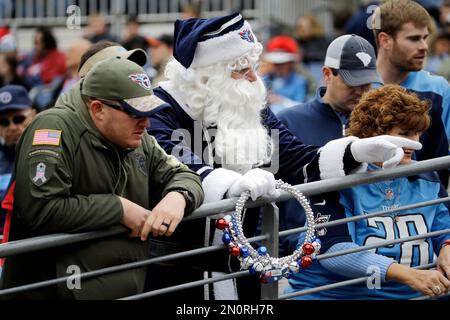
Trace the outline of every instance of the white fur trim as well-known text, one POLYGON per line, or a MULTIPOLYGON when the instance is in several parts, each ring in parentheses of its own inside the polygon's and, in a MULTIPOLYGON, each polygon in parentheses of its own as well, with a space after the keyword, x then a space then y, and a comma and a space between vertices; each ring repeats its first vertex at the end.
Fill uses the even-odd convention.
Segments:
POLYGON ((220 36, 209 39, 198 43, 194 57, 190 67, 191 68, 203 67, 221 62, 235 59, 251 51, 257 43, 257 39, 247 21, 245 21, 242 27, 238 30, 233 31, 220 36), (253 38, 252 42, 247 41, 241 37, 240 32, 246 31, 247 29, 253 38))
POLYGON ((241 177, 240 174, 230 170, 220 168, 214 170, 205 177, 202 184, 205 193, 204 202, 205 203, 213 202, 222 200, 228 189, 237 179, 241 177))
MULTIPOLYGON (((352 142, 359 138, 351 136, 330 141, 324 146, 320 150, 319 164, 320 174, 321 179, 325 179, 345 176, 344 166, 343 159, 345 152, 346 147, 352 142)), ((367 164, 365 164, 352 171, 357 172, 367 169, 367 164)))

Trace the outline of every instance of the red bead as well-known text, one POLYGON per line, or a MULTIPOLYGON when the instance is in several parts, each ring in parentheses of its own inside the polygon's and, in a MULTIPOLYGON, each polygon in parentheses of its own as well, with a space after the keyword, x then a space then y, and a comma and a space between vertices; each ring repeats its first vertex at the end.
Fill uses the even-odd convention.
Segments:
POLYGON ((229 228, 228 222, 224 219, 222 218, 220 218, 216 220, 215 225, 217 229, 223 230, 229 228))
POLYGON ((234 257, 239 257, 240 255, 240 248, 237 246, 233 246, 235 247, 231 247, 229 251, 230 255, 234 257))
POLYGON ((310 254, 314 253, 315 249, 313 245, 308 243, 303 245, 302 250, 305 255, 312 255, 310 254))
POLYGON ((261 275, 260 279, 260 283, 265 284, 269 283, 268 282, 265 276, 263 275, 261 275))
POLYGON ((301 259, 301 260, 300 264, 301 268, 307 268, 311 266, 313 262, 313 259, 309 256, 303 256, 301 259))

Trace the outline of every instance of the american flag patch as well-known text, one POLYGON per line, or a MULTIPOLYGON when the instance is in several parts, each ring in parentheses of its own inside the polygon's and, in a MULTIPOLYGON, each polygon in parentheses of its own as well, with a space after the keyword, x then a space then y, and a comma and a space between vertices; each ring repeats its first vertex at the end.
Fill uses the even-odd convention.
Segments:
POLYGON ((60 144, 61 134, 62 130, 51 130, 46 129, 42 130, 36 130, 34 134, 32 145, 48 145, 59 146, 60 144))

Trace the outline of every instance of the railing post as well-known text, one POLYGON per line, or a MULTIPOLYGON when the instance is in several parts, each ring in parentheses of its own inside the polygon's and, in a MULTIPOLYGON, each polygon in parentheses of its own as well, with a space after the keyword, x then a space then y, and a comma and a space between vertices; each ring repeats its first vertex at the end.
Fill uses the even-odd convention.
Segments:
MULTIPOLYGON (((262 230, 262 234, 269 234, 268 238, 262 242, 264 246, 266 246, 269 254, 273 257, 278 257, 279 245, 279 209, 275 203, 267 203, 263 208, 262 224, 261 228, 262 230)), ((274 283, 261 284, 261 300, 274 300, 278 299, 278 283, 276 280, 274 283)))

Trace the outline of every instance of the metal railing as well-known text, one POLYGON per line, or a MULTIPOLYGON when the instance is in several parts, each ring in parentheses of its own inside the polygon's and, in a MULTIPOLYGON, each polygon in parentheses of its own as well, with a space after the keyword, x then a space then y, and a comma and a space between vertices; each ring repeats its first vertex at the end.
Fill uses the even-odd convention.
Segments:
MULTIPOLYGON (((350 175, 345 177, 314 182, 295 186, 298 190, 309 196, 347 188, 358 185, 365 184, 442 169, 450 167, 450 156, 415 163, 405 166, 400 166, 394 169, 350 175)), ((6 257, 23 253, 95 239, 127 232, 124 227, 116 227, 107 230, 74 234, 57 234, 16 241, 0 245, 0 257, 6 257)), ((249 201, 245 207, 257 207, 264 206, 263 232, 261 236, 250 238, 250 242, 265 240, 270 254, 276 256, 278 248, 278 237, 285 235, 305 231, 306 227, 278 232, 278 211, 274 202, 283 201, 292 198, 291 194, 283 191, 279 197, 260 199, 256 201, 249 201)), ((216 245, 167 255, 145 260, 88 272, 80 274, 80 278, 84 279, 115 272, 137 268, 151 264, 201 254, 205 254, 226 248, 222 245, 216 245)), ((220 281, 249 275, 249 271, 241 271, 222 276, 178 285, 123 298, 128 300, 139 299, 220 281)), ((379 243, 317 256, 319 260, 376 248, 388 245, 450 233, 450 228, 400 239, 385 241, 379 243)), ((315 227, 324 228, 377 216, 387 215, 394 212, 442 203, 450 201, 450 197, 418 203, 385 211, 328 222, 315 227)), ((364 277, 334 284, 330 287, 310 289, 292 294, 278 296, 278 283, 263 284, 262 299, 285 299, 332 288, 358 283, 368 277, 364 277)), ((201 218, 219 213, 233 210, 238 198, 233 198, 203 205, 183 221, 201 218)), ((60 278, 8 289, 0 290, 0 296, 57 284, 66 282, 70 276, 60 278)))

